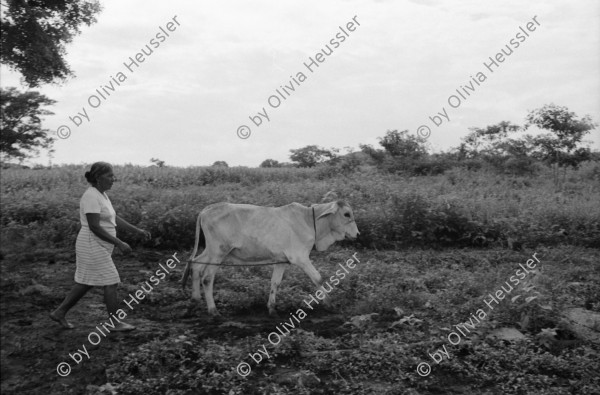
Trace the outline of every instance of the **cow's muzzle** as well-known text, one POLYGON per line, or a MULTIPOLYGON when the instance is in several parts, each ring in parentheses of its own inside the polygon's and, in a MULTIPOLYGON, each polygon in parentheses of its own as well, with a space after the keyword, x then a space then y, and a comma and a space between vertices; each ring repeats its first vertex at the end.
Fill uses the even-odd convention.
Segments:
POLYGON ((345 236, 346 238, 351 240, 355 240, 360 233, 358 231, 356 236, 350 235, 352 234, 346 233, 345 236))

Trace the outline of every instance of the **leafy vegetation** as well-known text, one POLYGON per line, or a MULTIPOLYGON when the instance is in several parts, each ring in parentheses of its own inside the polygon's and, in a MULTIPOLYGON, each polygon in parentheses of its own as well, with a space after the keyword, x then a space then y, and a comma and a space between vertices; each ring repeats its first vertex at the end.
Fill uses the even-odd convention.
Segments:
POLYGON ((41 128, 41 117, 54 114, 42 107, 52 105, 56 102, 37 92, 20 92, 15 88, 0 88, 0 119, 2 120, 0 130, 0 160, 4 161, 12 159, 22 160, 31 156, 37 155, 39 148, 50 149, 54 140, 48 136, 50 130, 41 128))
POLYGON ((96 15, 101 9, 100 3, 96 0, 77 1, 71 0, 37 0, 33 1, 7 0, 2 4, 1 45, 0 62, 18 71, 22 74, 24 82, 31 87, 63 80, 73 74, 65 60, 66 50, 66 44, 71 42, 80 32, 80 26, 84 24, 88 26, 96 22, 96 15))
MULTIPOLYGON (((492 389, 508 394, 528 393, 557 394, 570 391, 590 393, 599 388, 600 382, 595 374, 600 350, 597 345, 571 341, 573 334, 561 327, 560 311, 579 293, 571 284, 579 279, 577 274, 591 270, 593 262, 571 249, 572 267, 561 265, 564 254, 547 249, 537 250, 544 269, 532 274, 495 309, 486 320, 456 346, 450 346, 447 342, 448 327, 464 321, 484 304, 483 299, 518 269, 526 254, 497 250, 477 253, 455 252, 439 253, 411 251, 407 254, 358 252, 360 263, 350 279, 344 280, 332 295, 335 309, 343 318, 334 326, 318 325, 327 314, 311 311, 302 329, 292 330, 277 347, 268 344, 266 338, 280 320, 268 321, 256 335, 248 328, 241 337, 233 334, 228 326, 220 326, 224 332, 219 343, 206 337, 203 329, 195 328, 178 335, 146 343, 108 373, 108 381, 120 383, 125 393, 162 393, 168 388, 175 393, 202 387, 202 393, 260 394, 264 393, 345 394, 368 393, 435 393, 441 388, 464 388, 468 384, 471 392, 482 393, 492 389), (270 358, 254 367, 248 378, 239 377, 233 368, 241 361, 249 361, 248 354, 266 343, 270 358), (500 340, 493 336, 495 329, 516 325, 526 336, 521 340, 500 340), (444 342, 452 356, 436 366, 427 355, 444 342), (433 371, 426 379, 415 374, 416 365, 421 361, 430 361, 433 371), (550 279, 563 278, 558 284, 550 279)), ((247 293, 246 287, 256 288, 260 272, 246 273, 228 269, 226 287, 230 292, 221 292, 221 303, 235 316, 255 305, 263 305, 267 293, 247 293)), ((312 290, 300 271, 293 271, 286 276, 281 293, 284 297, 279 307, 282 312, 295 311, 312 290), (295 284, 302 284, 301 289, 294 289, 295 284)), ((321 272, 326 275, 335 270, 336 264, 351 255, 352 250, 340 250, 321 260, 321 272)), ((600 311, 598 281, 579 297, 596 301, 593 310, 600 311)))
MULTIPOLYGON (((340 166, 325 166, 308 169, 298 168, 236 168, 214 167, 181 169, 165 167, 116 166, 115 171, 119 181, 109 193, 115 207, 121 216, 150 231, 154 238, 147 246, 162 248, 190 248, 194 235, 194 222, 197 215, 208 204, 223 201, 272 206, 284 205, 295 201, 307 205, 320 202, 327 192, 334 191, 353 205, 361 235, 357 244, 366 248, 404 248, 414 246, 442 247, 447 246, 507 246, 511 239, 523 246, 552 245, 557 243, 596 247, 600 246, 600 208, 596 203, 600 198, 600 166, 592 161, 577 170, 570 170, 562 192, 556 193, 550 177, 536 177, 499 175, 491 171, 454 168, 443 174, 427 177, 409 177, 381 172, 371 167, 360 166, 349 173, 340 166)), ((10 240, 21 240, 13 248, 21 248, 28 245, 43 247, 72 245, 78 230, 78 199, 87 186, 82 175, 86 169, 82 166, 65 166, 51 169, 4 169, 2 179, 0 217, 2 236, 10 240)))

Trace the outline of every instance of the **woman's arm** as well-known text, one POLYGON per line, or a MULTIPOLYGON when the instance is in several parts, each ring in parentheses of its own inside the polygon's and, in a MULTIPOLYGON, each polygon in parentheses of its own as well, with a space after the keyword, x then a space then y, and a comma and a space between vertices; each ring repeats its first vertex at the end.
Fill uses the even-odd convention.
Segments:
POLYGON ((140 229, 132 225, 119 216, 117 214, 116 216, 116 221, 117 227, 131 232, 138 232, 141 230, 140 229))
POLYGON ((129 223, 118 215, 116 215, 116 219, 117 227, 119 227, 127 231, 138 233, 143 235, 145 239, 149 240, 151 237, 150 233, 135 226, 129 223))
POLYGON ((87 222, 90 229, 97 237, 118 247, 122 252, 126 253, 131 251, 131 247, 126 243, 115 237, 110 234, 100 226, 100 213, 86 213, 87 222))

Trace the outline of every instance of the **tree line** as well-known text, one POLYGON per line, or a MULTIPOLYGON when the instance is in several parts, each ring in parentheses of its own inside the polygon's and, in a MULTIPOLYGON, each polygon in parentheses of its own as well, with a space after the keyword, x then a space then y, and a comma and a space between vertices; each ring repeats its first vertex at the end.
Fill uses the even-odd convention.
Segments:
POLYGON ((259 167, 281 167, 285 166, 312 167, 323 165, 338 165, 348 168, 352 168, 366 162, 391 172, 408 172, 417 175, 424 175, 440 173, 458 163, 468 167, 479 167, 486 165, 507 172, 520 173, 533 173, 541 162, 551 168, 555 183, 559 182, 560 175, 565 176, 567 168, 578 168, 582 162, 593 159, 600 160, 600 155, 584 145, 584 137, 597 127, 589 115, 580 118, 566 107, 553 104, 548 104, 527 113, 523 126, 504 121, 485 127, 474 127, 469 129, 469 134, 463 138, 459 146, 442 153, 430 154, 426 139, 408 131, 388 130, 384 136, 379 138, 380 148, 361 144, 359 152, 351 152, 345 155, 339 155, 339 148, 326 149, 315 145, 309 145, 302 148, 290 150, 291 164, 283 164, 271 159, 264 160, 259 167), (534 126, 542 132, 535 135, 526 133, 534 126))

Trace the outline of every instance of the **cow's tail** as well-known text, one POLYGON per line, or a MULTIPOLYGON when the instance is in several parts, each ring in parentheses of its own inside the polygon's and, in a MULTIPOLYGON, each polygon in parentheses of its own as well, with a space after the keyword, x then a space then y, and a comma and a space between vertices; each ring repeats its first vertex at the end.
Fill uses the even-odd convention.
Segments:
POLYGON ((195 257, 198 250, 200 239, 204 235, 201 226, 201 213, 199 213, 197 219, 196 224, 195 243, 193 251, 188 260, 182 277, 181 282, 182 288, 185 288, 186 283, 189 276, 190 268, 190 264, 194 257, 195 257))

